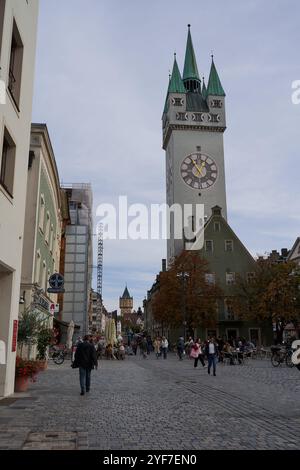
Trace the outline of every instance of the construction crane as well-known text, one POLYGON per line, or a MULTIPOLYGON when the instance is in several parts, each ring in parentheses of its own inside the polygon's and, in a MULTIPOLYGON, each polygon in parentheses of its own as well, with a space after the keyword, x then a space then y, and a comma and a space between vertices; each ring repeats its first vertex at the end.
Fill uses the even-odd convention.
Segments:
POLYGON ((103 224, 98 222, 97 227, 97 242, 98 246, 97 261, 97 292, 101 297, 102 300, 102 288, 103 268, 103 224))

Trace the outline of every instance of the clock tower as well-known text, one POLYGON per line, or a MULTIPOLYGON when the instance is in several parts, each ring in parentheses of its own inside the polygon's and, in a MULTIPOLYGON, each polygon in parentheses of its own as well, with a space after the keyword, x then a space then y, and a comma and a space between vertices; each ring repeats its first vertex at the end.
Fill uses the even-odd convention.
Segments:
MULTIPOLYGON (((216 69, 213 57, 207 87, 199 75, 189 24, 183 76, 181 76, 175 54, 173 69, 169 81, 169 85, 162 119, 163 123, 163 148, 166 152, 166 173, 167 205, 179 204, 183 208, 184 204, 192 204, 194 209, 198 203, 204 205, 204 217, 206 221, 211 216, 213 207, 217 206, 221 207, 223 216, 227 219, 223 137, 226 127, 225 104, 225 94, 216 69)), ((170 239, 168 239, 167 251, 168 261, 179 254, 185 247, 184 234, 180 240, 174 237, 176 226, 171 216, 170 225, 170 239)))

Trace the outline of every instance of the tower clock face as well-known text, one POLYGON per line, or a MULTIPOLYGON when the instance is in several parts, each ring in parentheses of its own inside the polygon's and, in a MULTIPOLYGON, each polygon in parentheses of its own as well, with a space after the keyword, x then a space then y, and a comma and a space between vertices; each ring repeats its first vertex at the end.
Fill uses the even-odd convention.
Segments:
POLYGON ((199 190, 199 189, 204 190, 209 188, 213 186, 217 180, 218 174, 218 167, 213 158, 207 155, 200 153, 193 153, 184 159, 181 165, 181 175, 185 183, 192 188, 199 190))

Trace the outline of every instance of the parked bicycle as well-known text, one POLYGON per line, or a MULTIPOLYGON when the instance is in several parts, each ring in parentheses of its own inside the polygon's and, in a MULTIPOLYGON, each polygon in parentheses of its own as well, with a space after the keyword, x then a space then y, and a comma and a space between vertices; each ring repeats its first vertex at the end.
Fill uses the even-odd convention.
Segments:
POLYGON ((50 349, 49 354, 55 364, 60 365, 64 363, 65 357, 67 354, 67 348, 65 347, 62 349, 56 346, 52 346, 50 349))
POLYGON ((274 346, 272 347, 271 348, 272 354, 271 358, 271 362, 274 367, 277 367, 281 365, 281 364, 285 362, 286 366, 291 368, 295 366, 294 365, 292 361, 292 357, 293 351, 290 347, 286 347, 284 348, 280 346, 274 346))

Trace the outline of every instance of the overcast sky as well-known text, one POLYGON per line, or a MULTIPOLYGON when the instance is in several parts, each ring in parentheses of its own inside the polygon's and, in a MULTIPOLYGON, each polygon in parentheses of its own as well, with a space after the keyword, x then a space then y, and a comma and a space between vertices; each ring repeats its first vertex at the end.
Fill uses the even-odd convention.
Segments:
MULTIPOLYGON (((188 23, 192 25, 191 31, 200 74, 208 78, 211 50, 214 54, 217 69, 226 94, 227 130, 224 136, 228 213, 229 223, 252 254, 262 254, 273 249, 290 248, 300 232, 300 200, 299 196, 300 154, 299 150, 300 106, 291 104, 292 82, 300 78, 299 46, 300 42, 299 18, 300 4, 299 0, 217 0, 213 2, 195 0, 41 0, 39 24, 33 121, 47 123, 55 153, 61 182, 92 182, 94 197, 94 211, 99 203, 115 203, 119 195, 127 195, 130 203, 165 203, 165 177, 164 152, 161 147, 161 118, 174 51, 182 72, 188 23)), ((104 247, 104 274, 103 295, 107 309, 115 309, 126 284, 135 301, 135 309, 141 304, 161 265, 161 259, 167 255, 165 241, 108 241, 104 247)))

